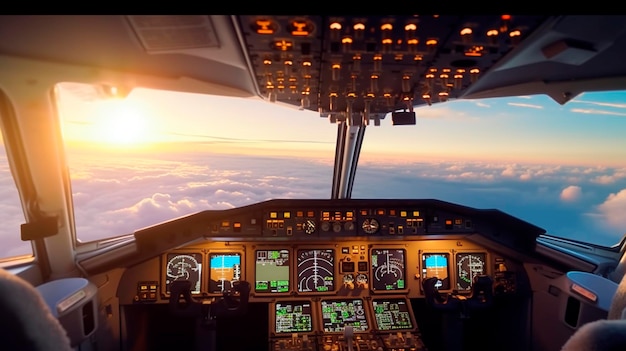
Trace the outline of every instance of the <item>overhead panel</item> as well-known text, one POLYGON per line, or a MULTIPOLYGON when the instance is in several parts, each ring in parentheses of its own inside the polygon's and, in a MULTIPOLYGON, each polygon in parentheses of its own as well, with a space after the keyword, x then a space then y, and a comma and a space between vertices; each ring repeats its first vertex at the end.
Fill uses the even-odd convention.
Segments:
POLYGON ((322 117, 328 117, 333 122, 347 120, 354 124, 377 121, 391 111, 413 111, 413 107, 441 102, 462 96, 465 90, 495 63, 519 43, 539 23, 540 17, 499 15, 487 16, 361 16, 256 16, 239 16, 241 29, 261 94, 268 100, 290 104, 306 110, 318 111, 322 117))

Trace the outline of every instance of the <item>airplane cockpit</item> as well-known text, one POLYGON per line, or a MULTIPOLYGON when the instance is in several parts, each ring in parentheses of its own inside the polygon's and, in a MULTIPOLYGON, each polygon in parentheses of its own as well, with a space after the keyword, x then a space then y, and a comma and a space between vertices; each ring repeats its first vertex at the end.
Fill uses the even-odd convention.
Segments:
MULTIPOLYGON (((136 334, 152 327, 159 328, 159 337, 151 337, 152 347, 175 341, 176 345, 193 340, 193 336, 181 331, 178 319, 193 314, 198 318, 214 317, 214 340, 221 349, 240 342, 244 345, 270 344, 270 350, 345 350, 348 338, 356 350, 392 349, 401 350, 425 350, 421 329, 427 329, 430 336, 436 329, 447 334, 438 336, 456 350, 462 347, 465 338, 480 334, 472 324, 488 329, 504 341, 525 332, 524 328, 503 324, 497 314, 520 322, 531 309, 531 291, 523 263, 533 260, 534 241, 542 229, 495 210, 478 210, 435 200, 345 200, 273 200, 230 211, 204 212, 136 232, 138 251, 151 258, 137 257, 138 263, 120 277, 119 300, 121 309, 131 309, 127 340, 145 340, 136 334), (262 308, 261 316, 253 319, 246 318, 243 310, 262 308), (247 332, 245 341, 237 337, 241 332, 262 329, 254 341, 255 332, 247 332), (154 314, 157 305, 171 313, 154 314)), ((130 258, 119 257, 127 266, 130 258)))
MULTIPOLYGON (((472 158, 472 143, 507 142, 501 135, 464 132, 463 111, 443 110, 429 126, 445 131, 439 135, 419 123, 423 109, 463 101, 544 95, 562 111, 584 93, 626 89, 626 16, 470 15, 415 15, 104 15, 0 16, 0 126, 6 158, 0 161, 18 203, 2 207, 17 212, 20 225, 0 234, 7 247, 0 257, 0 269, 32 286, 65 332, 72 351, 215 350, 276 351, 357 351, 570 350, 578 331, 598 322, 621 320, 626 301, 624 237, 611 246, 597 243, 600 237, 580 224, 577 238, 552 235, 570 222, 563 208, 580 210, 576 201, 607 193, 603 205, 581 210, 584 225, 599 217, 609 199, 614 220, 624 208, 620 198, 623 158, 613 174, 595 176, 591 192, 574 180, 608 169, 605 165, 576 168, 566 181, 576 185, 554 191, 565 206, 549 198, 553 184, 528 185, 520 197, 502 198, 513 191, 510 183, 487 184, 497 176, 529 183, 534 176, 555 174, 588 153, 586 140, 578 140, 571 159, 562 158, 554 169, 534 173, 514 159, 517 151, 489 146, 486 155, 503 157, 507 166, 480 165, 493 173, 471 170, 449 177, 437 175, 419 184, 413 181, 441 165, 448 170, 460 169, 459 163, 444 164, 438 152, 444 149, 472 158), (152 123, 168 113, 157 147, 97 144, 106 129, 85 118, 89 113, 68 106, 151 95, 152 123), (178 130, 195 111, 191 98, 216 97, 226 99, 207 108, 183 133, 178 130), (544 216, 527 218, 500 208, 516 202, 533 207, 544 216), (367 146, 368 133, 406 127, 375 147, 367 146), (276 112, 261 111, 270 104, 290 113, 288 118, 265 124, 276 112), (415 171, 408 164, 431 156, 434 162, 415 171), (546 217, 556 224, 548 229, 536 219, 546 217), (303 178, 312 180, 300 189, 290 187, 303 178), (309 121, 324 121, 324 134, 309 121), (477 180, 473 185, 458 184, 471 176, 477 180), (245 174, 245 180, 231 181, 232 174, 245 174), (151 185, 147 193, 138 195, 138 187, 151 185), (380 159, 367 158, 370 151, 380 152, 380 159), (93 124, 93 135, 79 130, 93 124), (165 108, 167 101, 176 101, 176 109, 165 108), (92 168, 73 168, 79 162, 92 168), (460 140, 452 146, 447 136, 460 140)), ((490 122, 505 125, 513 136, 522 123, 506 116, 490 122)), ((127 115, 111 134, 120 137, 131 125, 127 115)), ((541 110, 530 103, 506 104, 504 111, 519 106, 541 110)), ((620 131, 617 122, 607 122, 606 133, 620 131)), ((540 159, 544 150, 537 147, 529 159, 540 159)), ((4 290, 0 273, 0 295, 10 295, 14 288, 4 290)), ((531 128, 539 136, 549 122, 531 128)), ((608 116, 590 108, 580 113, 608 116)), ((556 136, 544 145, 557 145, 562 140, 556 136)), ((624 101, 602 106, 624 107, 624 101)), ((1 346, 13 333, 0 337, 1 346)))

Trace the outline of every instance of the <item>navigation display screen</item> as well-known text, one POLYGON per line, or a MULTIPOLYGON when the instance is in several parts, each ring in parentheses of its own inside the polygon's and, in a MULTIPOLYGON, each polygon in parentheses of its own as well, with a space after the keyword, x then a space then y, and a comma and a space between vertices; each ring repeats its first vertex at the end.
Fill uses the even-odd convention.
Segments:
POLYGON ((432 277, 436 277, 439 279, 434 287, 440 290, 446 290, 450 289, 449 258, 449 253, 424 253, 422 256, 422 281, 432 277))
POLYGON ((334 291, 335 253, 334 249, 300 249, 297 253, 297 288, 298 292, 325 292, 334 291))
POLYGON ((289 250, 284 249, 282 250, 256 250, 255 273, 255 291, 261 293, 282 293, 289 292, 290 272, 289 250))
POLYGON ((362 299, 358 298, 356 299, 344 299, 322 300, 321 303, 323 330, 325 332, 343 332, 345 326, 352 326, 355 333, 356 332, 363 332, 369 329, 366 313, 362 299))
POLYGON ((312 309, 310 301, 284 301, 274 303, 275 331, 277 333, 303 333, 312 332, 312 309))
POLYGON ((201 281, 203 257, 201 253, 169 253, 166 255, 165 284, 166 293, 170 294, 170 285, 173 281, 180 280, 189 280, 191 283, 191 294, 199 294, 201 291, 201 281))
POLYGON ((382 249, 374 248, 371 252, 371 264, 373 281, 372 282, 372 288, 375 290, 383 290, 387 291, 394 290, 401 290, 406 288, 405 273, 405 249, 382 249))
POLYGON ((209 276, 210 280, 209 285, 209 293, 221 293, 232 288, 232 282, 241 280, 241 253, 210 253, 209 258, 209 276))
POLYGON ((486 253, 468 253, 457 253, 456 257, 457 273, 457 289, 461 291, 466 291, 471 290, 473 283, 475 277, 486 273, 486 253))
POLYGON ((411 307, 407 300, 403 298, 390 298, 386 299, 373 299, 372 302, 376 324, 376 328, 383 331, 413 329, 413 325, 410 312, 411 307))

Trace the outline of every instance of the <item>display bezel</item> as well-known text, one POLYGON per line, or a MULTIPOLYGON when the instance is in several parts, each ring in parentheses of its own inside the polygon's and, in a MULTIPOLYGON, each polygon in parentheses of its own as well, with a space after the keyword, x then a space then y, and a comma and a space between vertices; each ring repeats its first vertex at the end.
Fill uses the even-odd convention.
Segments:
POLYGON ((210 249, 206 254, 206 258, 207 266, 205 275, 206 279, 205 290, 208 296, 217 296, 222 295, 222 292, 212 292, 210 288, 211 286, 211 258, 213 254, 222 255, 238 254, 240 258, 240 274, 239 281, 243 281, 246 280, 245 270, 246 262, 245 250, 231 249, 210 249))
POLYGON ((460 274, 459 267, 459 255, 473 255, 480 254, 485 256, 483 274, 491 275, 490 253, 485 250, 460 250, 453 252, 454 262, 454 289, 460 294, 471 294, 472 289, 472 285, 467 289, 459 289, 460 274))
POLYGON ((293 332, 278 332, 276 329, 276 324, 277 320, 276 315, 276 310, 277 304, 301 304, 308 303, 311 307, 311 331, 307 332, 296 332, 300 335, 312 335, 316 332, 317 318, 318 310, 319 308, 315 302, 309 299, 285 299, 281 300, 276 300, 269 303, 268 306, 269 323, 270 335, 275 336, 291 336, 293 332))
POLYGON ((385 296, 380 295, 372 298, 369 302, 369 305, 371 309, 371 318, 374 324, 372 326, 373 330, 376 332, 386 333, 395 332, 413 331, 417 329, 417 324, 411 303, 409 299, 405 297, 395 295, 385 296), (376 310, 374 306, 374 302, 383 301, 389 301, 392 300, 399 300, 404 302, 408 308, 408 312, 412 328, 392 329, 380 329, 376 313, 376 310))
POLYGON ((185 250, 173 250, 166 252, 161 255, 161 273, 160 290, 162 298, 169 298, 171 294, 168 290, 169 284, 167 284, 168 277, 167 276, 167 267, 170 259, 170 255, 176 256, 185 255, 193 255, 201 257, 202 261, 201 265, 201 270, 199 274, 199 291, 192 290, 192 295, 197 296, 206 293, 206 285, 207 257, 201 250, 187 249, 185 250))
POLYGON ((292 261, 295 268, 292 273, 293 277, 293 290, 298 295, 334 295, 339 288, 340 282, 338 282, 339 276, 338 269, 337 248, 329 245, 313 245, 309 246, 300 246, 294 249, 294 256, 292 261), (300 288, 301 284, 300 283, 298 258, 300 257, 300 253, 304 251, 310 251, 312 250, 332 251, 333 261, 333 288, 326 291, 301 291, 300 288))
POLYGON ((252 251, 253 255, 252 259, 254 280, 252 290, 256 296, 278 296, 289 295, 294 289, 294 268, 293 270, 295 260, 294 259, 294 252, 292 249, 285 247, 257 247, 252 251), (263 291, 257 290, 257 253, 260 251, 287 251, 289 255, 287 264, 288 270, 288 287, 287 291, 283 292, 279 292, 263 291))
POLYGON ((407 293, 409 290, 409 282, 407 278, 407 267, 409 259, 409 253, 406 246, 400 245, 373 245, 370 249, 368 253, 369 267, 369 281, 370 291, 374 294, 384 294, 407 293), (376 289, 375 284, 376 278, 375 280, 376 273, 374 267, 373 259, 373 255, 376 250, 403 250, 403 265, 402 272, 404 283, 404 287, 400 288, 387 290, 388 289, 376 289))
POLYGON ((353 331, 355 334, 360 333, 369 333, 372 329, 371 310, 368 306, 364 298, 360 297, 353 297, 349 298, 343 297, 336 297, 330 298, 320 298, 318 306, 319 319, 318 317, 319 325, 319 329, 321 333, 328 334, 343 334, 343 330, 339 331, 326 331, 324 327, 324 315, 323 311, 324 303, 340 301, 360 301, 362 305, 363 310, 365 314, 365 319, 367 323, 367 328, 364 330, 358 330, 354 327, 353 331))
MULTIPOLYGON (((431 277, 426 275, 425 257, 429 255, 447 255, 447 260, 448 288, 442 288, 437 290, 444 292, 448 292, 452 291, 456 283, 456 264, 455 257, 451 251, 447 250, 430 250, 426 251, 420 251, 419 257, 420 261, 420 275, 422 282, 431 277)), ((423 292, 423 287, 420 283, 420 288, 423 292)))

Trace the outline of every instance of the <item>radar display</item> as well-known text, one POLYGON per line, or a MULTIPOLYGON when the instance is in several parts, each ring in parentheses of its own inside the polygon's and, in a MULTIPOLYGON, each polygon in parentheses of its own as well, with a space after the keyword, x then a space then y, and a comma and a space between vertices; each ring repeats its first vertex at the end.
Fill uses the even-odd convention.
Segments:
POLYGON ((371 252, 371 264, 373 281, 372 282, 372 286, 374 290, 383 290, 387 291, 394 290, 401 290, 406 288, 405 279, 405 249, 380 249, 374 248, 371 252))
POLYGON ((298 250, 297 259, 298 292, 325 292, 334 291, 334 275, 335 269, 334 260, 335 256, 334 249, 304 249, 298 250))

